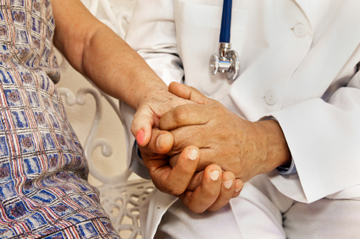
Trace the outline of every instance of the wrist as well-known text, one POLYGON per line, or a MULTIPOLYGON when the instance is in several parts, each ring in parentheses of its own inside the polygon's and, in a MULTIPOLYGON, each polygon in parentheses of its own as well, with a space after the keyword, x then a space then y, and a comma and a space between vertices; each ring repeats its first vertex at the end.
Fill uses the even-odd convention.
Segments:
POLYGON ((140 106, 150 101, 156 101, 156 99, 161 99, 163 94, 168 93, 168 89, 165 83, 152 72, 150 72, 154 74, 135 76, 132 78, 135 79, 133 85, 127 89, 126 92, 125 102, 126 102, 132 107, 136 109, 140 106))
POLYGON ((259 121, 255 123, 262 129, 263 139, 265 141, 264 145, 266 154, 265 156, 266 160, 262 173, 266 173, 271 171, 280 166, 285 166, 291 164, 291 154, 286 141, 285 137, 281 128, 277 121, 272 119, 268 119, 270 120, 259 121))
POLYGON ((142 89, 136 90, 134 101, 134 105, 136 109, 142 105, 147 104, 150 102, 166 102, 165 100, 161 100, 169 94, 167 87, 165 84, 152 84, 150 85, 143 85, 146 86, 142 89))

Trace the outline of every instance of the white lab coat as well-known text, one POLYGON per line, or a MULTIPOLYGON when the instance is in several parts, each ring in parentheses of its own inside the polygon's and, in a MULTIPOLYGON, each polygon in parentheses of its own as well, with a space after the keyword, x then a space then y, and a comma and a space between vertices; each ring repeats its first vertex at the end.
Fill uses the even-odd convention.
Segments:
MULTIPOLYGON (((224 74, 210 75, 209 70, 209 55, 217 53, 223 0, 138 0, 126 39, 129 44, 142 55, 147 62, 168 85, 172 81, 183 82, 198 89, 207 96, 219 101, 238 115, 252 121, 271 115, 280 123, 297 169, 297 174, 288 176, 281 175, 275 170, 267 175, 273 185, 284 195, 299 202, 311 203, 325 197, 332 198, 360 198, 360 126, 360 73, 355 74, 355 70, 360 58, 360 13, 360 0, 350 0, 313 1, 307 0, 234 0, 231 34, 232 48, 240 54, 240 75, 235 82, 228 81, 224 74)), ((175 199, 161 195, 149 210, 152 218, 147 226, 148 230, 155 227, 164 212, 175 199), (160 213, 155 207, 162 208, 160 213)), ((131 148, 134 140, 129 131, 133 111, 122 103, 123 118, 127 129, 128 146, 131 148)), ((128 152, 128 166, 140 175, 148 178, 148 174, 141 162, 131 159, 131 150, 128 152)))

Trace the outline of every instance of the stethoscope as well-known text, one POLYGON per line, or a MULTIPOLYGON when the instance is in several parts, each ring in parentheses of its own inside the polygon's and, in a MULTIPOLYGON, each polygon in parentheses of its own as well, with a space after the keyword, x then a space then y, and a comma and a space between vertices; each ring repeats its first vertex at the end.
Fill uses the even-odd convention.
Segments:
POLYGON ((211 55, 209 63, 210 67, 210 71, 214 76, 217 72, 226 73, 227 80, 235 81, 239 74, 240 64, 239 60, 239 56, 237 52, 231 49, 230 37, 231 23, 232 0, 224 0, 223 5, 222 19, 221 24, 220 37, 219 50, 219 54, 215 54, 211 55))

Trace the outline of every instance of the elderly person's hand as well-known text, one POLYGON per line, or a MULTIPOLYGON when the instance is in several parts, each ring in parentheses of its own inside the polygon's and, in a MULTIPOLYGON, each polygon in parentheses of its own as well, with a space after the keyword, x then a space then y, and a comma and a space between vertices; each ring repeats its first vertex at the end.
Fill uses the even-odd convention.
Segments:
POLYGON ((73 67, 80 73, 87 77, 100 89, 111 96, 124 102, 133 108, 137 110, 131 129, 132 132, 136 137, 140 145, 145 146, 150 140, 152 127, 157 127, 162 114, 181 104, 189 104, 190 101, 178 97, 170 93, 167 86, 158 76, 146 63, 143 58, 127 45, 127 43, 92 15, 79 0, 53 0, 51 3, 56 23, 55 35, 53 40, 56 47, 66 58, 73 67))
POLYGON ((137 111, 132 122, 131 129, 132 134, 136 137, 137 143, 141 146, 146 146, 150 141, 152 132, 152 128, 159 128, 159 121, 162 115, 166 112, 180 105, 187 104, 191 104, 192 102, 188 100, 176 96, 169 92, 165 84, 161 85, 157 82, 154 83, 155 87, 151 88, 148 86, 148 91, 142 96, 136 97, 140 100, 136 107, 137 111), (151 89, 157 89, 155 90, 151 91, 151 89), (156 84, 160 85, 156 87, 156 84))
MULTIPOLYGON (((247 121, 226 109, 223 105, 216 101, 206 97, 194 88, 176 83, 172 83, 169 87, 169 91, 178 96, 199 103, 193 104, 181 105, 163 115, 160 121, 160 129, 169 131, 173 134, 174 140, 174 146, 168 155, 176 155, 189 145, 197 146, 200 150, 200 161, 197 168, 197 171, 205 169, 209 164, 218 164, 223 170, 233 172, 236 178, 240 178, 244 183, 256 175, 268 172, 279 166, 288 164, 290 160, 290 153, 285 139, 281 129, 277 122, 273 120, 269 120, 254 122, 247 121)), ((176 165, 177 155, 171 159, 171 165, 176 165)))

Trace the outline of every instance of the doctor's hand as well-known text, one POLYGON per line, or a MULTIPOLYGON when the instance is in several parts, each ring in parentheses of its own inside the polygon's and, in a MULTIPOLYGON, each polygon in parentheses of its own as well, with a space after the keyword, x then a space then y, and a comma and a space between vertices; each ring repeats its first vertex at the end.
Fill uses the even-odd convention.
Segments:
POLYGON ((236 177, 245 182, 258 174, 269 172, 279 166, 288 164, 290 160, 290 153, 288 147, 281 129, 277 122, 273 120, 268 120, 256 122, 251 122, 241 118, 227 109, 220 103, 206 97, 194 88, 176 83, 172 83, 169 87, 169 91, 182 98, 191 100, 199 104, 193 104, 181 105, 166 113, 160 118, 160 129, 171 131, 174 138, 174 145, 168 155, 173 156, 170 162, 171 165, 176 165, 178 160, 176 155, 189 145, 194 145, 200 149, 200 159, 196 172, 205 169, 207 165, 215 164, 219 165, 223 171, 232 171, 236 177))
POLYGON ((176 157, 176 163, 171 167, 169 164, 169 156, 165 155, 173 147, 173 138, 171 133, 165 131, 161 131, 157 129, 153 129, 150 141, 148 145, 144 147, 139 146, 140 151, 143 159, 144 164, 148 169, 154 184, 159 190, 172 195, 178 196, 189 209, 196 213, 202 212, 206 210, 211 211, 216 211, 226 205, 232 197, 238 196, 242 188, 243 184, 241 180, 235 180, 234 174, 230 172, 223 172, 219 166, 214 164, 207 166, 203 171, 195 173, 199 160, 199 149, 194 146, 185 147, 176 157))

